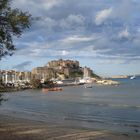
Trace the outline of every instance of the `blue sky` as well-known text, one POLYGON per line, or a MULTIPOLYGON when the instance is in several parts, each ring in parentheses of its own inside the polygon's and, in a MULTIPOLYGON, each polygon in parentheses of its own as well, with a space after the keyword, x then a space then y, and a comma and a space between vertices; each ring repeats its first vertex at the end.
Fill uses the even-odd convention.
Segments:
POLYGON ((17 50, 12 57, 6 57, 2 59, 1 64, 1 69, 31 70, 33 67, 45 65, 48 61, 56 59, 71 59, 80 61, 81 66, 88 66, 92 68, 97 74, 104 76, 114 75, 129 74, 140 74, 140 14, 139 16, 140 8, 140 0, 29 0, 13 0, 11 5, 15 8, 19 8, 25 11, 29 11, 34 17, 39 17, 41 19, 32 24, 32 27, 23 34, 21 38, 15 38, 14 42, 17 48, 17 50))

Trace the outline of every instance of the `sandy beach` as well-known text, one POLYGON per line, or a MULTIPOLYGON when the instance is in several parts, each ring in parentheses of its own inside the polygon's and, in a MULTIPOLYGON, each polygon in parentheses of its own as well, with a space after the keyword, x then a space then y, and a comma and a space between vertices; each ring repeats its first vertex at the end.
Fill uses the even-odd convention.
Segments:
POLYGON ((114 133, 106 131, 101 131, 90 129, 77 128, 65 127, 62 125, 45 123, 41 122, 34 121, 23 119, 15 118, 7 116, 0 115, 0 140, 44 140, 139 140, 140 136, 140 135, 129 134, 121 133, 114 133))

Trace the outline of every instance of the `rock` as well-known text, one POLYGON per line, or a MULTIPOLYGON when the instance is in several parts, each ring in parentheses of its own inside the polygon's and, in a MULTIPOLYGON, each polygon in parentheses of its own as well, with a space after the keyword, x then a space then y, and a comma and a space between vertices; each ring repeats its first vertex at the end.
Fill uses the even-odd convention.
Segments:
POLYGON ((105 85, 118 85, 119 83, 120 82, 109 80, 99 80, 95 83, 105 85))

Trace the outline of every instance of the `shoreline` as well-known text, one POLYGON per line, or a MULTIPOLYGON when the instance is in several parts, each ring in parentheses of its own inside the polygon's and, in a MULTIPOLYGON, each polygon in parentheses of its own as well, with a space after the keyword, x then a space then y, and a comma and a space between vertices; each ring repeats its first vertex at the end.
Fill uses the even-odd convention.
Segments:
POLYGON ((108 140, 133 140, 139 140, 140 135, 129 134, 121 133, 114 133, 109 131, 99 130, 90 129, 71 127, 67 127, 62 124, 42 123, 44 122, 38 121, 37 121, 12 117, 4 115, 0 115, 0 139, 3 140, 26 140, 24 139, 31 140, 51 140, 55 139, 60 140, 92 140, 90 139, 99 140, 103 140, 101 139, 108 140))
POLYGON ((4 87, 5 88, 0 88, 0 93, 9 92, 14 92, 23 90, 25 89, 17 88, 12 88, 14 87, 10 88, 4 87))

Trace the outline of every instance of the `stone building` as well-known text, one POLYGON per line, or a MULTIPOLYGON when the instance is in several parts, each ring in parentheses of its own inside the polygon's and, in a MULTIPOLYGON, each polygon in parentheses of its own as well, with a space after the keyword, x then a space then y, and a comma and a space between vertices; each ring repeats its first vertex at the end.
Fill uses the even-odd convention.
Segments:
POLYGON ((57 73, 61 74, 61 73, 65 75, 66 77, 70 77, 71 73, 76 72, 74 71, 79 71, 80 70, 79 61, 67 60, 59 59, 61 60, 56 60, 48 62, 48 65, 47 66, 56 70, 57 73))
POLYGON ((56 73, 54 69, 52 68, 50 68, 46 66, 42 67, 39 67, 35 68, 32 70, 32 74, 33 78, 43 80, 41 79, 45 80, 51 78, 55 78, 56 77, 56 73))
POLYGON ((71 68, 69 67, 74 68, 78 68, 79 67, 79 63, 80 62, 71 60, 67 60, 59 59, 61 60, 56 60, 48 62, 48 65, 47 66, 51 68, 55 68, 60 69, 64 67, 68 67, 71 68))
POLYGON ((83 68, 84 77, 91 77, 93 72, 90 68, 86 67, 83 68))
POLYGON ((24 82, 30 82, 31 78, 31 72, 20 72, 13 70, 2 70, 1 72, 0 70, 0 75, 2 76, 0 76, 4 84, 5 82, 5 84, 9 83, 24 82))
POLYGON ((79 72, 79 71, 81 72, 82 71, 78 61, 69 60, 65 60, 59 59, 61 60, 55 60, 48 62, 48 64, 46 66, 42 67, 38 67, 33 69, 32 72, 33 77, 37 79, 41 79, 39 80, 43 79, 46 80, 44 79, 58 78, 63 77, 68 78, 72 77, 70 76, 73 75, 74 72, 79 72))
POLYGON ((9 70, 5 70, 1 71, 1 78, 3 82, 3 83, 7 84, 5 83, 14 83, 15 81, 15 76, 16 78, 15 73, 15 71, 11 70, 7 71, 9 70))

